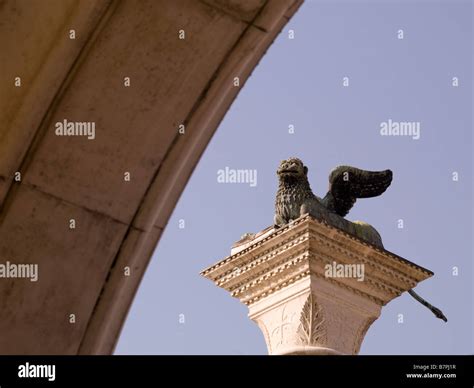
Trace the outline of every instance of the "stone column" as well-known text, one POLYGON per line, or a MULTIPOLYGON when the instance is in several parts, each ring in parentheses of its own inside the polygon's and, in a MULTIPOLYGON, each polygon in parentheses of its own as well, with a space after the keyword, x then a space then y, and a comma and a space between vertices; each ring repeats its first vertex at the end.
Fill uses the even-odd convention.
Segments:
POLYGON ((433 273, 386 250, 375 247, 343 231, 311 217, 306 214, 281 229, 268 228, 257 234, 247 234, 232 247, 231 255, 205 270, 201 274, 229 292, 249 307, 249 317, 258 324, 265 338, 269 354, 302 354, 306 355, 345 354, 358 354, 363 339, 370 326, 380 315, 383 306, 404 292, 415 287, 417 283, 430 277, 433 273))

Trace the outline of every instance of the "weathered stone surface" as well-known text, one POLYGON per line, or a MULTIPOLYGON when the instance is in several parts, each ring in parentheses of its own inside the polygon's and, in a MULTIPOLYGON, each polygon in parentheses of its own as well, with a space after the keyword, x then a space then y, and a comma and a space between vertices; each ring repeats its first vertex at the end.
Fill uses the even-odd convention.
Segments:
POLYGON ((5 0, 0 5, 0 39, 3 54, 0 61, 0 146, 0 205, 7 194, 15 171, 20 171, 41 124, 76 59, 97 26, 109 13, 112 1, 79 2, 75 0, 33 0, 29 1, 5 0), (68 33, 73 28, 76 32, 76 40, 70 40, 68 33), (21 87, 15 87, 15 77, 21 77, 21 87))
POLYGON ((2 219, 0 225, 0 257, 2 263, 6 261, 28 264, 38 264, 38 281, 32 282, 28 279, 0 279, 0 353, 5 354, 73 354, 77 352, 100 291, 127 230, 126 226, 100 214, 87 211, 24 185, 19 185, 13 188, 15 192, 11 201, 3 207, 2 219), (70 229, 70 219, 75 219, 75 229, 70 229), (70 323, 70 313, 75 315, 75 323, 70 323))
POLYGON ((78 353, 83 354, 108 354, 117 341, 124 322, 124 317, 135 296, 137 290, 147 266, 148 260, 153 253, 157 241, 163 230, 155 227, 149 231, 145 232, 132 228, 123 244, 113 267, 109 272, 109 278, 103 288, 101 297, 109 303, 98 303, 95 311, 90 320, 88 329, 81 343, 78 353))
MULTIPOLYGON (((252 22, 258 13, 262 8, 266 0, 201 0, 205 3, 210 5, 215 8, 220 9, 232 15, 241 20, 248 22, 252 22)), ((280 2, 287 8, 288 8, 288 4, 285 4, 285 2, 280 2)))
POLYGON ((1 308, 0 313, 0 353, 83 353, 106 354, 112 352, 134 295, 156 244, 177 200, 202 153, 228 108, 275 37, 300 4, 300 0, 263 1, 238 0, 227 2, 189 0, 169 1, 161 0, 151 1, 7 0, 0 3, 0 44, 3 49, 0 71, 0 261, 22 262, 26 260, 39 264, 40 278, 37 284, 0 279, 1 308), (65 119, 72 121, 93 121, 96 125, 96 139, 55 136, 54 124, 65 119), (67 228, 67 221, 76 217, 78 226, 73 234, 67 228), (77 312, 77 323, 71 326, 66 315, 70 311, 77 312), (13 86, 16 75, 22 76, 22 88, 13 86), (264 30, 258 25, 259 15, 266 15, 264 30), (178 134, 178 124, 186 124, 185 135, 178 134), (124 266, 132 267, 130 277, 124 278, 124 266), (240 76, 240 88, 233 87, 232 80, 240 76), (186 40, 177 39, 180 29, 185 30, 186 40), (21 182, 12 180, 16 171, 21 172, 21 182), (76 39, 69 39, 69 29, 75 29, 76 39), (124 77, 130 77, 130 87, 124 87, 124 77), (130 172, 130 182, 124 180, 124 172, 130 172))
POLYGON ((180 1, 186 9, 186 14, 170 0, 148 0, 137 2, 129 1, 119 5, 68 86, 68 92, 62 97, 50 119, 44 123, 44 136, 33 156, 25 176, 26 181, 37 186, 42 190, 77 204, 108 215, 125 223, 130 223, 138 206, 168 149, 178 135, 178 125, 184 122, 218 67, 239 37, 246 25, 194 0, 180 1), (93 121, 96 127, 96 137, 94 141, 78 137, 59 137, 55 135, 53 124, 65 118, 72 121, 93 121), (131 184, 124 184, 124 174, 127 170, 131 175, 131 184), (127 76, 131 78, 131 87, 125 87, 122 79, 127 76), (180 40, 178 34, 180 29, 185 29, 186 39, 180 40), (219 33, 226 30, 225 38, 219 33))

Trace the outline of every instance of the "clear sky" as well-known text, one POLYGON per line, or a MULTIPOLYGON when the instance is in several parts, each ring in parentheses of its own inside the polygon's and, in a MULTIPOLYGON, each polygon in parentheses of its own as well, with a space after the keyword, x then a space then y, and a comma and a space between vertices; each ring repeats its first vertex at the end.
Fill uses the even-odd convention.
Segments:
POLYGON ((362 345, 360 354, 467 354, 473 352, 473 298, 472 107, 472 1, 325 1, 307 0, 283 31, 257 67, 222 122, 189 181, 154 254, 130 312, 116 350, 116 354, 267 354, 264 339, 256 324, 247 319, 247 307, 198 274, 201 270, 228 255, 232 244, 246 232, 257 232, 272 224, 277 180, 275 172, 280 160, 293 156, 300 157, 309 168, 309 178, 315 195, 325 195, 329 170, 338 165, 347 164, 370 170, 390 168, 395 173, 392 185, 382 197, 358 201, 348 217, 352 220, 363 220, 375 226, 382 236, 386 249, 433 271, 435 276, 419 285, 415 290, 443 311, 449 320, 447 325, 405 293, 383 308, 381 317, 370 328, 362 345), (380 136, 380 124, 389 120, 420 123, 420 139, 407 136, 380 136), (218 183, 218 170, 227 168, 257 170, 257 184, 218 183), (403 219, 404 229, 398 229, 398 219, 403 219), (343 77, 349 77, 349 86, 343 86, 343 77), (404 314, 404 323, 398 323, 399 313, 404 314), (294 39, 289 39, 289 29, 294 30, 294 39), (289 133, 288 125, 294 125, 294 134, 289 133), (453 86, 453 76, 458 78, 458 86, 453 86), (403 30, 403 39, 399 39, 399 30, 403 30))

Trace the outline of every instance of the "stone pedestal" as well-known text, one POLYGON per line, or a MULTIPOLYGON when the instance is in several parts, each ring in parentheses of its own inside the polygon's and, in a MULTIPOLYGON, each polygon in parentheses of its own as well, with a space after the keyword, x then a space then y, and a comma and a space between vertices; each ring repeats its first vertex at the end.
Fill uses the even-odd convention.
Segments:
POLYGON ((258 324, 264 335, 269 354, 312 354, 316 355, 339 354, 357 354, 368 328, 380 316, 382 306, 431 276, 432 272, 387 251, 371 245, 345 232, 306 215, 279 229, 269 228, 255 235, 247 235, 233 246, 230 256, 203 271, 202 275, 228 291, 249 307, 249 317, 258 324))

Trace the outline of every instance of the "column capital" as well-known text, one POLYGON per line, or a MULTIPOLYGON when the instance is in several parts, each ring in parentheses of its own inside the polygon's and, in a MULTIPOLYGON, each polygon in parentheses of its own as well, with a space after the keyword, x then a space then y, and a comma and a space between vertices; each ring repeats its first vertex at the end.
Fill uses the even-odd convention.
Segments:
POLYGON ((231 255, 200 273, 249 307, 249 317, 258 324, 264 335, 269 354, 357 354, 365 334, 370 326, 380 315, 383 306, 404 292, 414 288, 419 282, 433 276, 432 272, 384 249, 372 245, 342 230, 306 214, 280 229, 268 228, 257 234, 247 234, 232 247, 231 255))

